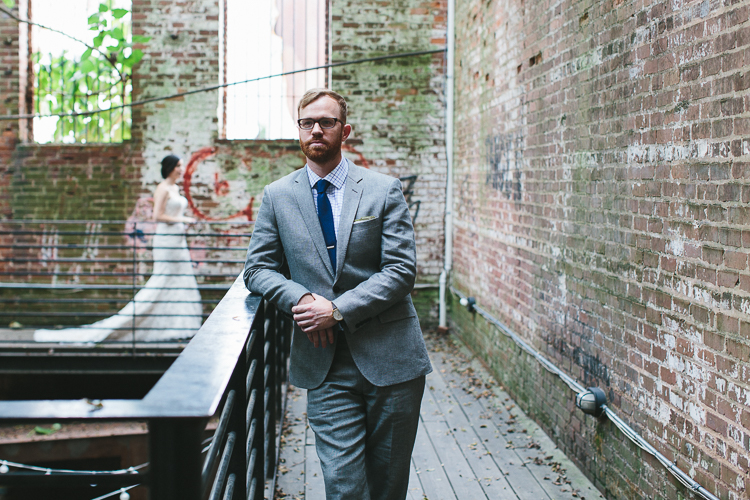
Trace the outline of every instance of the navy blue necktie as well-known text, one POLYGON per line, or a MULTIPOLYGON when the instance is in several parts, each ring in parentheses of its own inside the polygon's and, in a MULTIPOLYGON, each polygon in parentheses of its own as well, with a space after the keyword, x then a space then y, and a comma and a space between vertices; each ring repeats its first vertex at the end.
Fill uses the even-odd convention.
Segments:
POLYGON ((334 222, 331 204, 325 192, 330 184, 329 181, 321 179, 316 183, 318 215, 329 256, 335 274, 336 268, 336 238, 334 222))

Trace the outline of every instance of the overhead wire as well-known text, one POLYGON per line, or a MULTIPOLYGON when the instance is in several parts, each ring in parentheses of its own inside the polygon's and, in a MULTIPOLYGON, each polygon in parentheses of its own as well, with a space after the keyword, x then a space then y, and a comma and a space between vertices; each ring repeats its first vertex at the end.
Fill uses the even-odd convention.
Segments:
POLYGON ((90 110, 77 112, 46 114, 30 114, 0 115, 0 121, 54 117, 66 117, 87 116, 135 106, 140 106, 155 102, 181 98, 189 95, 212 91, 227 87, 264 80, 311 71, 386 60, 434 54, 445 52, 445 48, 385 55, 327 64, 248 79, 232 82, 219 84, 167 95, 144 99, 103 109, 90 110))

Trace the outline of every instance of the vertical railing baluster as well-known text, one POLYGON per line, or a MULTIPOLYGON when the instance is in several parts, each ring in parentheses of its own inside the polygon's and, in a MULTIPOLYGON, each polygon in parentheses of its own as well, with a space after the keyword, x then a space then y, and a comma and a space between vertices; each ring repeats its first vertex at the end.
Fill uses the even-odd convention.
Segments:
MULTIPOLYGON (((76 108, 76 92, 78 87, 77 82, 73 79, 71 79, 71 98, 70 103, 71 111, 74 115, 72 116, 73 126, 73 132, 74 142, 79 142, 77 127, 79 118, 75 116, 76 108)), ((72 68, 72 72, 75 73, 78 69, 78 65, 74 58, 71 62, 72 68)))
POLYGON ((201 445, 202 437, 207 421, 203 419, 184 418, 186 419, 157 419, 149 421, 149 469, 150 485, 149 498, 161 500, 201 500, 201 445))
POLYGON ((246 423, 246 410, 249 400, 246 385, 246 380, 249 364, 245 355, 240 355, 230 382, 229 390, 234 390, 236 399, 233 406, 228 430, 236 435, 236 444, 233 449, 228 474, 235 477, 233 489, 235 493, 231 496, 225 498, 240 497, 247 490, 246 483, 246 472, 247 468, 245 444, 248 438, 248 427, 246 423))
MULTIPOLYGON (((101 64, 96 65, 97 70, 96 87, 97 87, 96 96, 97 96, 96 103, 96 107, 99 108, 101 107, 101 64)), ((103 129, 101 121, 103 120, 101 112, 97 114, 93 115, 96 119, 96 124, 97 136, 98 142, 104 142, 103 137, 103 129)))
MULTIPOLYGON (((52 53, 49 54, 50 60, 49 91, 48 96, 54 96, 53 91, 53 84, 54 62, 52 58, 52 53)), ((61 127, 57 127, 53 135, 54 138, 57 139, 58 131, 62 126, 61 119, 62 121, 62 117, 58 117, 58 124, 61 127)), ((52 110, 51 100, 47 100, 50 104, 49 107, 49 112, 53 113, 60 110, 52 110)))
POLYGON ((268 371, 267 390, 269 395, 269 399, 266 410, 268 414, 268 426, 266 430, 267 438, 266 459, 265 470, 266 478, 271 477, 273 473, 272 467, 275 463, 276 449, 276 426, 278 411, 277 406, 280 396, 280 391, 277 382, 277 334, 276 327, 278 314, 276 307, 268 303, 269 307, 267 313, 270 321, 267 321, 268 329, 266 333, 266 340, 269 344, 266 362, 268 366, 268 371))
POLYGON ((254 498, 259 500, 263 498, 264 478, 264 458, 265 454, 264 445, 264 407, 263 403, 264 381, 263 373, 264 331, 264 302, 260 303, 254 319, 252 328, 257 333, 249 354, 250 366, 252 361, 256 361, 255 373, 250 382, 250 402, 255 401, 246 424, 249 430, 248 440, 252 440, 252 445, 246 451, 247 481, 246 488, 248 500, 254 498))
MULTIPOLYGON (((90 78, 87 73, 84 77, 86 91, 82 99, 82 106, 83 110, 88 111, 89 109, 89 102, 91 90, 90 85, 90 78)), ((89 124, 92 118, 90 114, 82 118, 84 126, 84 137, 87 143, 90 142, 89 133, 89 124)))
MULTIPOLYGON (((113 87, 110 85, 107 91, 107 98, 109 106, 108 110, 109 122, 108 138, 107 143, 111 143, 113 139, 113 122, 112 118, 113 114, 112 109, 112 103, 113 87)), ((112 81, 108 77, 108 82, 112 81)), ((109 71, 111 77, 111 71, 109 71)))

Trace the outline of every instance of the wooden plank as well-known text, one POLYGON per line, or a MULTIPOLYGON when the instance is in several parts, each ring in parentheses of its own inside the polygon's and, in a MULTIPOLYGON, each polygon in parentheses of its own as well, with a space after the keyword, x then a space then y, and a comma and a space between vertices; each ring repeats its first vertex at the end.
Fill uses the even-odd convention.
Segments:
MULTIPOLYGON (((512 443, 510 450, 518 458, 512 460, 514 465, 521 464, 535 480, 538 487, 542 489, 548 498, 555 500, 570 499, 574 490, 587 498, 603 498, 600 493, 571 460, 567 458, 537 424, 520 410, 505 392, 496 387, 492 388, 492 396, 477 398, 464 390, 465 378, 451 370, 445 370, 446 379, 472 421, 476 423, 478 418, 484 418, 485 426, 489 422, 493 423, 494 432, 504 439, 506 447, 512 443), (561 477, 558 467, 566 470, 561 477)), ((472 368, 473 376, 494 385, 496 381, 475 358, 459 368, 472 368)), ((514 488, 518 490, 520 499, 527 497, 521 493, 531 484, 518 480, 518 475, 514 473, 507 476, 514 488)), ((434 362, 444 366, 450 365, 442 355, 436 352, 434 362)))
MULTIPOLYGON (((471 500, 478 499, 507 500, 569 500, 573 489, 586 498, 602 498, 599 492, 533 421, 522 413, 504 391, 493 386, 491 395, 478 398, 466 389, 467 375, 453 371, 471 368, 470 376, 490 383, 491 377, 477 361, 460 354, 430 353, 436 370, 428 376, 420 414, 420 421, 410 472, 407 500, 471 500), (566 470, 568 484, 553 484, 559 476, 551 467, 556 463, 566 470)), ((279 483, 287 494, 299 494, 299 483, 303 483, 305 500, 323 500, 325 496, 323 478, 314 444, 314 435, 306 423, 306 391, 299 391, 299 396, 288 406, 301 420, 294 423, 282 451, 282 458, 303 455, 304 463, 294 458, 284 459, 288 472, 280 476, 279 483), (304 477, 298 470, 304 469, 304 477)), ((474 389, 484 393, 485 387, 474 389)))
POLYGON ((412 460, 415 466, 417 475, 422 486, 424 495, 430 500, 458 500, 454 493, 443 466, 438 457, 426 429, 421 421, 418 430, 412 460))
POLYGON ((304 418, 305 414, 306 400, 304 391, 290 386, 287 396, 287 410, 286 417, 287 425, 283 434, 280 455, 279 471, 277 477, 277 486, 279 491, 285 494, 288 499, 304 496, 305 488, 305 442, 304 444, 306 422, 304 418))
POLYGON ((420 417, 423 422, 434 421, 444 421, 444 416, 440 407, 435 399, 431 390, 431 382, 437 375, 434 371, 426 376, 425 390, 420 409, 420 417))
POLYGON ((425 496, 424 491, 420 482, 413 460, 410 463, 410 470, 407 500, 424 500, 425 496))
MULTIPOLYGON (((432 387, 437 394, 444 394, 443 398, 436 396, 437 400, 446 401, 451 400, 451 405, 456 411, 444 411, 447 427, 451 431, 460 451, 473 472, 474 477, 486 497, 495 500, 516 500, 517 498, 505 475, 492 458, 492 453, 487 447, 483 439, 479 437, 474 428, 475 423, 471 421, 455 399, 445 381, 440 376, 441 380, 434 380, 432 387)), ((475 425, 480 426, 485 425, 480 418, 475 425)), ((440 445, 435 443, 439 454, 443 451, 440 445)), ((460 496, 462 498, 473 498, 460 496)))
MULTIPOLYGON (((441 390, 450 392, 458 403, 458 407, 468 422, 482 422, 485 426, 471 426, 491 456, 498 468, 505 476, 507 481, 516 497, 521 500, 538 500, 549 499, 549 496, 537 479, 526 466, 523 459, 516 452, 515 437, 506 438, 501 430, 496 424, 495 420, 486 418, 492 411, 488 412, 475 397, 466 393, 459 385, 462 381, 449 369, 444 372, 446 379, 446 385, 441 390)), ((437 366, 450 368, 443 358, 441 354, 435 354, 433 361, 437 366)))
POLYGON ((604 498, 599 491, 582 472, 563 452, 559 450, 546 433, 535 422, 521 413, 517 419, 519 427, 527 429, 528 440, 540 446, 536 457, 532 457, 527 466, 531 473, 535 475, 541 485, 553 500, 569 500, 574 490, 578 496, 589 499, 604 498), (552 470, 550 464, 559 464, 559 473, 552 470), (558 478, 561 478, 560 484, 556 484, 558 478))
POLYGON ((454 437, 454 433, 445 422, 425 422, 424 427, 434 446, 441 463, 446 465, 444 469, 457 499, 477 500, 488 498, 478 483, 478 479, 463 454, 462 448, 454 437))

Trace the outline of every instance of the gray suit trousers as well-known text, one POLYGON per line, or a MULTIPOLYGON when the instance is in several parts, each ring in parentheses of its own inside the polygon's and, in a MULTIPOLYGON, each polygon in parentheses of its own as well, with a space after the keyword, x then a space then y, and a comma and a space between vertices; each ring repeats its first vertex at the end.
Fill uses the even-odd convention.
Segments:
POLYGON ((425 384, 425 376, 398 384, 383 387, 373 386, 358 370, 342 334, 338 339, 333 363, 322 386, 308 390, 308 420, 316 436, 316 449, 322 465, 327 500, 403 500, 407 497, 411 455, 417 432, 420 406, 425 384))

